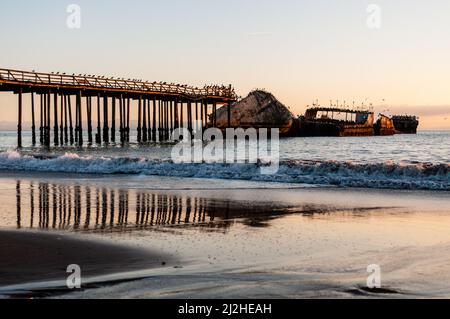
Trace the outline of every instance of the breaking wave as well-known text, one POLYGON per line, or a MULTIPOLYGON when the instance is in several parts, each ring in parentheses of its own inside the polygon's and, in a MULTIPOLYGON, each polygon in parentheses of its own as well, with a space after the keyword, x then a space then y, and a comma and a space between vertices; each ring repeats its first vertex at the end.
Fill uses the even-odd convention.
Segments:
POLYGON ((401 164, 393 162, 380 163, 358 164, 350 162, 326 161, 282 161, 278 172, 274 175, 261 175, 260 170, 262 164, 176 164, 169 160, 158 160, 139 158, 110 158, 104 157, 98 158, 68 153, 58 157, 43 157, 22 155, 14 151, 0 153, 0 170, 7 171, 24 171, 95 174, 134 174, 158 176, 205 178, 244 180, 271 182, 295 183, 344 187, 426 190, 450 190, 450 163, 431 164, 433 163, 401 164))

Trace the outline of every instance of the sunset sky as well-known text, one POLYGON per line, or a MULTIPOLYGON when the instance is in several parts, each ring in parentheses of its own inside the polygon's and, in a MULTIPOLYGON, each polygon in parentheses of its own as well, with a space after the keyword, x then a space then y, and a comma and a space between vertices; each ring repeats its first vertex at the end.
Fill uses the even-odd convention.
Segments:
MULTIPOLYGON (((327 106, 330 100, 365 102, 377 105, 377 113, 388 109, 392 113, 412 113, 422 116, 422 128, 450 128, 450 0, 348 0, 344 1, 292 0, 230 0, 226 1, 204 0, 127 0, 38 0, 0 0, 0 23, 1 33, 0 68, 91 74, 190 84, 196 86, 207 84, 233 84, 239 95, 244 96, 252 89, 263 88, 270 91, 296 114, 303 113, 307 105, 317 99, 327 106), (81 9, 81 29, 69 29, 66 24, 68 4, 77 3, 81 9), (380 28, 370 28, 366 21, 371 14, 367 11, 369 4, 376 4, 381 10, 380 28)), ((0 114, 3 125, 16 120, 16 97, 9 93, 0 93, 0 114)))

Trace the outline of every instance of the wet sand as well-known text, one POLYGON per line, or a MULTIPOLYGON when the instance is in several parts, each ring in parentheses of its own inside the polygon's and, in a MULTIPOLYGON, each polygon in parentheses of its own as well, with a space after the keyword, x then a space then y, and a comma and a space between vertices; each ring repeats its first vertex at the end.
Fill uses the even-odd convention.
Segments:
POLYGON ((0 228, 15 229, 16 240, 6 239, 7 250, 0 255, 1 263, 10 265, 20 278, 35 281, 32 277, 22 277, 34 268, 29 265, 35 262, 48 273, 48 260, 55 260, 53 253, 59 249, 65 253, 49 277, 58 272, 65 281, 65 268, 78 254, 89 261, 87 268, 95 275, 105 273, 98 269, 108 267, 108 274, 139 269, 139 280, 94 287, 64 295, 69 298, 385 298, 450 297, 450 195, 445 192, 296 187, 281 184, 272 189, 265 183, 240 182, 150 177, 84 177, 48 175, 16 178, 0 178, 0 200, 4 203, 0 217, 0 228), (13 245, 27 239, 30 250, 41 249, 41 240, 31 241, 29 230, 54 238, 42 241, 48 256, 41 261, 37 251, 34 262, 27 262, 26 250, 13 245), (383 290, 371 291, 366 288, 367 265, 381 265, 383 290), (178 262, 165 268, 152 261, 161 256, 178 262), (61 233, 68 243, 59 247, 55 240, 61 233), (95 247, 102 242, 110 251, 95 247), (74 252, 64 250, 72 244, 74 252), (3 260, 10 253, 11 261, 3 260), (84 242, 74 244, 72 240, 84 242))
POLYGON ((80 266, 83 278, 154 268, 161 267, 170 260, 166 256, 146 250, 88 240, 77 239, 64 234, 33 232, 5 231, 1 230, 0 236, 0 287, 36 282, 55 281, 60 281, 63 286, 69 274, 65 271, 69 265, 75 264, 80 266))

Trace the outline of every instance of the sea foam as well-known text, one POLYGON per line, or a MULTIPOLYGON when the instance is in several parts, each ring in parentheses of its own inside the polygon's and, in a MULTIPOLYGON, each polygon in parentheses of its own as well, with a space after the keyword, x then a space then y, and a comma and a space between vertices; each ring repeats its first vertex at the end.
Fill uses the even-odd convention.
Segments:
POLYGON ((379 188, 383 189, 450 190, 450 163, 422 163, 408 164, 392 162, 362 164, 358 163, 333 161, 305 161, 299 160, 281 161, 279 171, 273 175, 261 175, 260 170, 262 164, 176 164, 169 160, 160 160, 140 158, 119 157, 115 158, 105 157, 81 156, 73 153, 67 153, 61 156, 47 157, 41 157, 21 154, 15 151, 0 152, 0 170, 7 171, 25 171, 93 174, 117 174, 203 178, 245 180, 269 182, 295 183, 344 187, 379 188))

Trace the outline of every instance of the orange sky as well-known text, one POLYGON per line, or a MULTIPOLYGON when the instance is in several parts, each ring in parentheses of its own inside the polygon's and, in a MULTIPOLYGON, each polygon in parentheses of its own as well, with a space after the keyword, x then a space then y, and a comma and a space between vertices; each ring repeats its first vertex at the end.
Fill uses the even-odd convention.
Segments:
MULTIPOLYGON (((422 1, 418 0, 376 1, 380 11, 380 28, 368 28, 368 7, 373 1, 360 0, 334 1, 290 0, 274 1, 264 0, 194 1, 170 0, 158 2, 138 0, 128 1, 95 1, 79 0, 82 22, 80 30, 68 29, 66 23, 68 1, 52 0, 31 1, 18 0, 4 3, 0 12, 0 29, 10 31, 1 33, 0 67, 47 72, 81 73, 190 84, 196 86, 208 84, 233 84, 242 97, 254 88, 262 88, 271 92, 296 114, 302 114, 307 106, 318 98, 323 106, 334 100, 378 105, 376 113, 388 109, 395 113, 411 113, 421 116, 423 129, 450 128, 450 94, 449 85, 450 63, 450 19, 450 0, 422 1)), ((16 98, 7 93, 0 93, 0 123, 14 122, 16 118, 16 98)))

